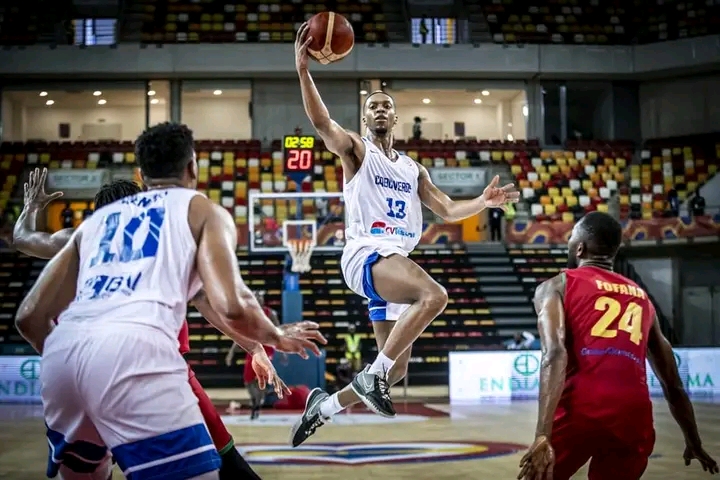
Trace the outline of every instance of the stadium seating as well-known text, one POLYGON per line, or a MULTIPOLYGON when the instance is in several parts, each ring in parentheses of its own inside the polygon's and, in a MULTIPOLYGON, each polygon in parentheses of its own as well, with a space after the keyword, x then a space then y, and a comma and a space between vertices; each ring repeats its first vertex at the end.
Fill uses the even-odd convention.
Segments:
POLYGON ((601 0, 597 2, 547 2, 538 6, 529 6, 519 0, 495 0, 484 4, 485 15, 496 43, 564 43, 587 44, 629 44, 634 34, 633 16, 634 9, 632 4, 611 0, 601 0))
POLYGON ((720 29, 720 5, 712 2, 665 2, 658 0, 654 2, 643 2, 644 16, 637 35, 639 43, 646 43, 687 38, 718 33, 720 29))
POLYGON ((0 212, 5 209, 12 196, 25 164, 26 159, 23 144, 4 144, 0 149, 0 178, 3 178, 0 193, 0 212))
POLYGON ((0 7, 0 45, 29 45, 37 42, 38 30, 38 13, 39 9, 37 3, 32 1, 8 0, 10 1, 3 1, 0 7))
POLYGON ((14 327, 14 317, 20 303, 46 263, 44 260, 37 260, 9 251, 0 251, 0 354, 30 354, 32 350, 14 327))
POLYGON ((201 3, 189 0, 180 1, 136 0, 130 10, 141 15, 143 22, 141 41, 147 43, 183 43, 187 42, 218 43, 241 42, 293 42, 298 25, 314 14, 324 11, 334 11, 346 16, 354 28, 357 42, 383 42, 387 39, 381 1, 377 0, 361 2, 338 1, 324 2, 317 0, 302 2, 284 2, 277 0, 243 3, 239 2, 231 3, 215 0, 205 1, 201 3))

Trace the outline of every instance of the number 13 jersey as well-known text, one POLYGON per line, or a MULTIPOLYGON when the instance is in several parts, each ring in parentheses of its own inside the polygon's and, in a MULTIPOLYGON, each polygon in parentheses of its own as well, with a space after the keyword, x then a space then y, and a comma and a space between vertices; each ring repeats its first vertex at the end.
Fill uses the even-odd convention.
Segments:
POLYGON ((60 315, 59 324, 83 322, 87 327, 107 325, 113 323, 137 323, 156 327, 176 339, 186 316, 187 303, 199 290, 201 285, 195 273, 195 261, 197 246, 188 223, 189 204, 194 196, 199 195, 198 191, 181 188, 169 188, 148 191, 124 198, 98 210, 80 226, 81 239, 79 247, 80 262, 75 298, 67 309, 60 315))
POLYGON ((418 191, 419 168, 415 161, 404 155, 398 154, 397 160, 392 161, 368 139, 362 137, 367 151, 360 167, 352 179, 344 182, 344 196, 346 215, 346 231, 347 247, 372 246, 386 245, 400 248, 409 254, 419 242, 422 232, 422 206, 418 191))
POLYGON ((634 282, 618 274, 594 266, 586 266, 565 271, 566 284, 564 298, 566 341, 568 356, 565 387, 559 407, 558 412, 571 412, 598 419, 605 419, 632 414, 640 418, 652 412, 647 385, 646 361, 649 332, 655 319, 655 310, 646 292, 634 282))

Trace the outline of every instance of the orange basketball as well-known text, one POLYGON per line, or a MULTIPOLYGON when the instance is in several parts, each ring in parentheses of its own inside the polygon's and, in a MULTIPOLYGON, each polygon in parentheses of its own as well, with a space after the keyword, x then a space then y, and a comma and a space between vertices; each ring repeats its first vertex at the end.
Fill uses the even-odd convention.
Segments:
POLYGON ((350 53, 354 45, 354 32, 352 27, 348 20, 342 15, 331 12, 322 12, 313 16, 308 22, 308 35, 314 37, 308 48, 308 52, 312 58, 322 64, 328 64, 339 61, 350 53))

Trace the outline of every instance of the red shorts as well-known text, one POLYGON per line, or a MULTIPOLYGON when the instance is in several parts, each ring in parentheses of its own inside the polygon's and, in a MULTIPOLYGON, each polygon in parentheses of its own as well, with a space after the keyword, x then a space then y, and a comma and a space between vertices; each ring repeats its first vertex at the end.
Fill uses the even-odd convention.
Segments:
POLYGON ((639 480, 647 467, 648 459, 654 447, 655 433, 652 424, 638 424, 637 419, 629 418, 626 423, 627 427, 619 431, 613 431, 601 425, 592 426, 574 421, 571 414, 555 421, 551 441, 556 457, 553 480, 568 480, 590 460, 588 480, 639 480))
POLYGON ((220 452, 227 449, 229 445, 234 444, 231 434, 228 432, 211 400, 197 379, 193 370, 188 365, 189 382, 191 387, 199 402, 199 406, 208 429, 216 449, 220 452))

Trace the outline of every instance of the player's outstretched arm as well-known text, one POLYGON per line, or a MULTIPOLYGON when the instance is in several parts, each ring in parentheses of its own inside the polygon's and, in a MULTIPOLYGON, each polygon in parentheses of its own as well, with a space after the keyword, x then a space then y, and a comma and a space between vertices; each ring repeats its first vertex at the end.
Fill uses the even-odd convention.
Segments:
POLYGON ((312 38, 308 36, 308 26, 305 22, 299 29, 295 43, 296 68, 299 76, 304 107, 307 115, 313 126, 323 140, 327 149, 341 158, 346 175, 350 177, 356 172, 365 153, 363 144, 358 135, 347 131, 331 118, 329 113, 308 70, 308 54, 307 49, 312 38))
POLYGON ((49 260, 60 251, 69 241, 74 231, 73 229, 64 229, 52 234, 37 231, 37 214, 43 210, 53 200, 63 195, 60 191, 49 195, 43 190, 47 174, 47 169, 36 169, 30 173, 28 181, 24 185, 24 207, 15 225, 13 232, 13 244, 16 249, 28 255, 49 260))
POLYGON ((77 246, 79 241, 79 234, 76 234, 45 267, 31 289, 22 302, 16 314, 15 324, 18 331, 38 353, 42 354, 45 340, 53 328, 53 321, 62 311, 66 309, 76 295, 76 288, 79 266, 79 254, 77 246))
POLYGON ((419 194, 422 202, 434 213, 447 222, 455 222, 480 213, 486 208, 500 208, 504 210, 506 204, 519 202, 519 193, 512 183, 498 189, 499 176, 495 176, 491 182, 480 196, 470 200, 454 201, 437 187, 432 181, 428 171, 423 165, 417 164, 420 170, 419 179, 419 194))

